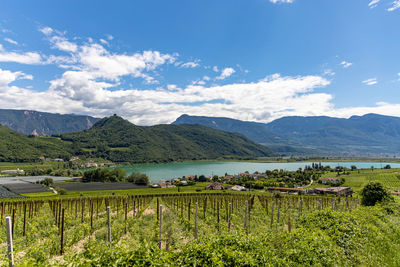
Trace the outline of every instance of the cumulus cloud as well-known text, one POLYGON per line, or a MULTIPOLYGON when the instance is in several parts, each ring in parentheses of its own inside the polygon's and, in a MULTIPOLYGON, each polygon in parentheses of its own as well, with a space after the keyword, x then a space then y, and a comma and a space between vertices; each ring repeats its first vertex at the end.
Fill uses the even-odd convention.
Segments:
POLYGON ((374 85, 378 83, 377 78, 372 78, 368 79, 361 82, 369 86, 374 85))
MULTIPOLYGON (((167 64, 176 65, 178 55, 163 53, 156 51, 144 51, 133 53, 116 53, 101 44, 92 40, 80 42, 77 37, 72 43, 64 34, 47 27, 39 30, 45 34, 51 46, 60 54, 44 56, 33 52, 20 53, 6 51, 0 44, 0 61, 39 64, 54 64, 63 69, 62 74, 51 80, 48 88, 40 92, 34 90, 28 85, 24 88, 13 85, 16 80, 34 78, 29 74, 0 69, 0 106, 4 108, 31 109, 50 112, 86 114, 101 117, 116 113, 136 124, 147 125, 172 122, 183 113, 195 115, 220 116, 253 121, 267 122, 283 116, 298 115, 308 116, 327 115, 342 117, 373 112, 390 115, 400 115, 399 104, 378 103, 373 107, 357 107, 336 109, 332 103, 333 95, 319 92, 318 88, 327 87, 330 83, 327 75, 334 75, 332 70, 325 71, 324 76, 315 75, 297 76, 284 76, 274 74, 253 82, 230 83, 223 85, 215 84, 236 73, 234 68, 217 69, 216 65, 213 69, 219 75, 215 80, 206 75, 186 86, 172 82, 164 86, 158 85, 156 87, 149 85, 145 89, 126 85, 126 79, 139 78, 149 83, 156 83, 157 71, 167 64), (29 60, 23 56, 29 56, 29 60)), ((363 82, 370 85, 377 83, 377 78, 372 78, 363 82)))
POLYGON ((39 28, 39 31, 46 35, 49 35, 53 33, 54 31, 52 28, 48 27, 41 27, 43 28, 39 28))
POLYGON ((4 38, 5 41, 9 43, 14 45, 18 45, 18 42, 10 38, 4 38))
POLYGON ((342 65, 343 68, 347 68, 353 65, 353 63, 345 61, 343 61, 339 64, 342 65))
POLYGON ((216 77, 216 80, 221 80, 225 79, 235 73, 235 70, 234 69, 229 67, 230 68, 224 68, 221 72, 220 76, 216 77))
POLYGON ((180 67, 185 68, 194 68, 199 66, 200 65, 197 61, 193 61, 191 62, 187 62, 180 65, 180 67))
POLYGON ((400 8, 400 0, 396 0, 392 2, 392 6, 390 8, 386 9, 391 12, 392 11, 396 10, 400 8))
POLYGON ((373 0, 369 2, 368 6, 372 9, 376 7, 380 1, 381 0, 373 0))
POLYGON ((14 52, 9 52, 5 51, 3 47, 0 47, 0 62, 13 62, 23 64, 42 64, 42 58, 40 54, 36 52, 26 52, 22 53, 14 52))

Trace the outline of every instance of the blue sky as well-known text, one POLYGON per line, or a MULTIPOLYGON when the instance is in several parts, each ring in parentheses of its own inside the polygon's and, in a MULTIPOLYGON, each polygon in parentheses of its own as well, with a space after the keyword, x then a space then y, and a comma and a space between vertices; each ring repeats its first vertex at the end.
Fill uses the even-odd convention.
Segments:
POLYGON ((137 124, 146 125, 171 122, 182 113, 194 115, 221 116, 265 122, 284 116, 295 115, 307 116, 320 115, 346 117, 374 112, 382 114, 400 116, 400 36, 397 31, 400 24, 400 0, 308 0, 164 1, 11 1, 3 0, 0 12, 0 108, 29 109, 49 112, 87 114, 100 117, 117 113, 137 124))

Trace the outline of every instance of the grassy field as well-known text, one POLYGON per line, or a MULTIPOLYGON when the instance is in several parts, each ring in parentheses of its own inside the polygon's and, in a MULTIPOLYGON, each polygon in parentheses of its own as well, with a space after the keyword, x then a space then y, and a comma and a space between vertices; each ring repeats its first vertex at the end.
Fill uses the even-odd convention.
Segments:
MULTIPOLYGON (((373 169, 375 170, 367 169, 362 169, 360 170, 350 171, 350 174, 337 176, 337 174, 332 172, 326 173, 321 177, 337 177, 344 178, 345 182, 342 186, 347 186, 352 188, 354 192, 359 192, 364 186, 370 182, 379 182, 383 184, 386 188, 394 190, 400 190, 400 169, 373 169)), ((319 187, 328 187, 320 184, 313 184, 312 188, 319 187)))

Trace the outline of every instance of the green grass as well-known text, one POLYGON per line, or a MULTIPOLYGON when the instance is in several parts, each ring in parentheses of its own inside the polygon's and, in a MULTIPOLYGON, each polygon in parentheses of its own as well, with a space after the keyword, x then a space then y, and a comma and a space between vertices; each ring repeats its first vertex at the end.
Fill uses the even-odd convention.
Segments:
MULTIPOLYGON (((370 182, 379 182, 383 184, 386 188, 394 190, 400 190, 400 169, 374 169, 373 171, 370 169, 363 169, 359 170, 351 171, 349 175, 344 175, 338 176, 345 179, 343 186, 347 186, 352 188, 355 192, 359 192, 364 186, 370 182)), ((336 173, 330 172, 332 173, 326 173, 321 177, 337 177, 336 173)), ((312 187, 326 187, 326 186, 319 184, 314 183, 312 187)))
POLYGON ((21 194, 28 197, 51 197, 56 196, 58 195, 52 192, 41 192, 39 193, 29 193, 21 194))

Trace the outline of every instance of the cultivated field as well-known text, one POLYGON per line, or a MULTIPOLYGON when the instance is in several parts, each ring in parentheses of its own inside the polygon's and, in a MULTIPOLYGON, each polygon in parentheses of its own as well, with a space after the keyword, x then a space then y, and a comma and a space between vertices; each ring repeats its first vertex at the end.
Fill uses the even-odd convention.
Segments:
POLYGON ((13 227, 15 258, 17 264, 26 265, 44 263, 57 265, 71 261, 77 254, 93 247, 122 246, 127 242, 132 246, 140 246, 144 243, 166 250, 178 250, 189 242, 214 235, 233 233, 241 233, 255 235, 271 231, 285 232, 294 231, 302 217, 314 211, 330 209, 350 212, 359 206, 359 199, 312 196, 302 197, 295 196, 275 197, 269 194, 215 194, 199 194, 128 196, 74 198, 70 199, 46 199, 33 201, 25 199, 0 203, 1 225, 0 237, 2 249, 2 265, 7 265, 5 216, 10 216, 14 222, 13 227), (107 206, 110 206, 110 222, 111 236, 108 235, 108 221, 107 206))

